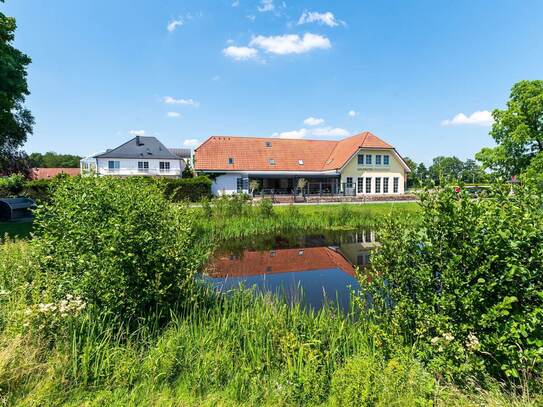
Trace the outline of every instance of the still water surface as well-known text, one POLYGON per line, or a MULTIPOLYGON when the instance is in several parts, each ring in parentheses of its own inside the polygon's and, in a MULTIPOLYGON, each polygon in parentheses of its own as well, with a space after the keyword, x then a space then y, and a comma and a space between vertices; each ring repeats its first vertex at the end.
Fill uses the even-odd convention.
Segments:
POLYGON ((253 287, 259 291, 276 293, 290 302, 299 302, 314 309, 319 309, 327 302, 337 303, 341 309, 347 310, 349 306, 350 290, 360 288, 355 276, 355 266, 362 270, 370 264, 371 250, 376 247, 375 234, 372 230, 362 230, 355 232, 329 233, 305 235, 280 236, 242 241, 226 242, 220 245, 208 267, 205 276, 206 280, 219 290, 226 292, 240 286, 253 287))

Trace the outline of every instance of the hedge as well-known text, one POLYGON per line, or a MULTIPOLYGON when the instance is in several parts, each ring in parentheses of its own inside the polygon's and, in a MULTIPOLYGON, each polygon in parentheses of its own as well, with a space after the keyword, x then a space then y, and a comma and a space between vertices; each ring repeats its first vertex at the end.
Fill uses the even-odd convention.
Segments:
POLYGON ((193 202, 199 201, 203 199, 211 197, 211 188, 212 182, 208 177, 202 176, 192 178, 168 179, 162 179, 164 193, 167 198, 173 202, 178 202, 186 200, 193 202))

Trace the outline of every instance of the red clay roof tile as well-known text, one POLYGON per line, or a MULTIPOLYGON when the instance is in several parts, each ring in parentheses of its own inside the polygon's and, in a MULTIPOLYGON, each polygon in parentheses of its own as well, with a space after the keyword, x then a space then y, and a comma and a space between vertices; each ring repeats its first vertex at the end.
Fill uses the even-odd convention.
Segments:
POLYGON ((323 171, 341 168, 359 148, 373 148, 392 149, 393 147, 369 132, 364 132, 339 141, 327 140, 316 140, 265 138, 225 136, 212 136, 195 150, 195 170, 220 171, 323 171), (229 158, 233 161, 230 165, 229 158))

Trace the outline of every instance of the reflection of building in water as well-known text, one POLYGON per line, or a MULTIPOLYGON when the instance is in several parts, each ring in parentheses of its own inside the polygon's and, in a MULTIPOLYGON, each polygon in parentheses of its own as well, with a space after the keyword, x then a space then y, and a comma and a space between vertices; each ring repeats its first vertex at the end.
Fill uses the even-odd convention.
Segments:
POLYGON ((226 255, 216 257, 208 269, 207 273, 209 277, 216 278, 249 276, 265 274, 310 271, 315 270, 338 269, 352 276, 355 276, 354 266, 343 256, 342 252, 334 248, 326 247, 313 247, 311 248, 281 249, 266 251, 244 251, 241 257, 226 255))
POLYGON ((377 245, 374 231, 368 229, 360 232, 351 234, 345 241, 340 244, 339 249, 348 260, 353 264, 362 268, 363 268, 369 265, 371 261, 371 252, 377 245))

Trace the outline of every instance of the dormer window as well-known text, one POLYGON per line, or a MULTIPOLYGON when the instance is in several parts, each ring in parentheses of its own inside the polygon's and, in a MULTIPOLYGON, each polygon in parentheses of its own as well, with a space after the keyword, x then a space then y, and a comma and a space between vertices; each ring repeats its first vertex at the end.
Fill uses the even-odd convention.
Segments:
POLYGON ((228 157, 228 164, 230 165, 234 164, 234 158, 230 157, 229 159, 228 157))
POLYGON ((270 141, 266 142, 265 141, 265 146, 268 147, 272 147, 272 142, 268 142, 270 141))
POLYGON ((276 163, 274 159, 272 158, 270 158, 269 161, 269 165, 275 165, 276 163))
POLYGON ((304 165, 304 161, 302 160, 298 160, 298 164, 300 165, 304 165))

